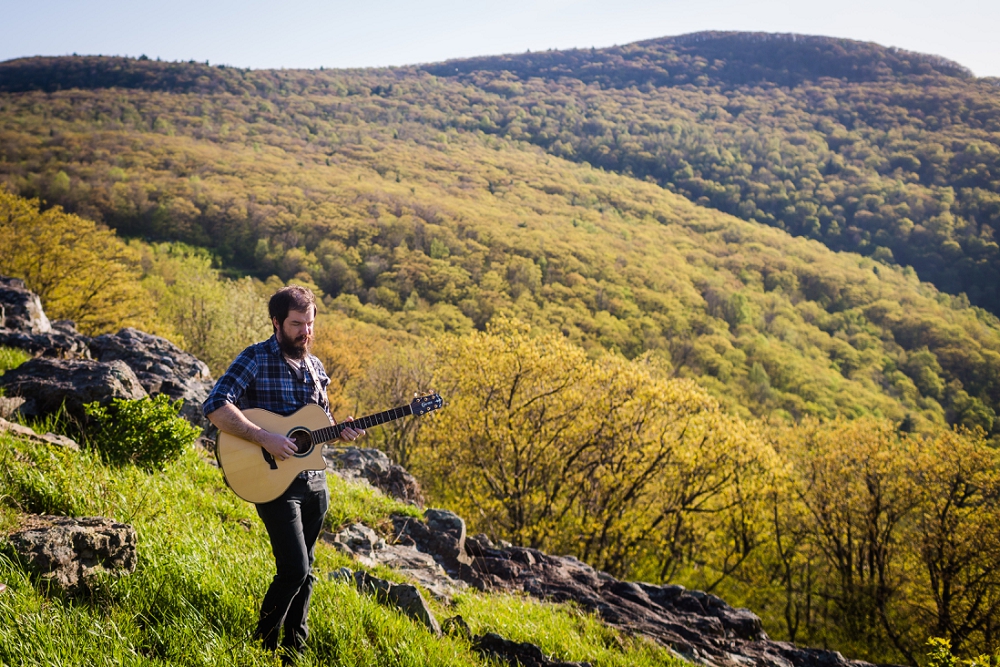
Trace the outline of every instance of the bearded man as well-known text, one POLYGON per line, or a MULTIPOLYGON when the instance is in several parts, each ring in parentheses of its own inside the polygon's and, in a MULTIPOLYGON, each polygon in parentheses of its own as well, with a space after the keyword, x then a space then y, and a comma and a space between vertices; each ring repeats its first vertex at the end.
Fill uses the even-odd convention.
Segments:
MULTIPOLYGON (((269 301, 269 311, 274 333, 268 340, 250 346, 240 353, 217 382, 203 406, 204 415, 220 430, 261 446, 277 460, 284 461, 297 452, 295 443, 283 435, 266 431, 249 421, 240 410, 259 408, 287 416, 307 404, 316 403, 329 414, 329 402, 325 391, 330 381, 320 360, 310 353, 316 312, 315 298, 311 290, 298 286, 288 286, 276 292, 269 301)), ((283 662, 292 662, 303 651, 308 634, 307 618, 310 598, 315 578, 311 573, 315 546, 329 503, 325 472, 308 470, 300 473, 286 491, 274 501, 257 504, 256 509, 267 530, 276 564, 276 573, 263 599, 255 635, 269 651, 278 650, 280 629, 284 630, 280 641, 283 662)), ((364 430, 347 427, 341 433, 341 440, 352 441, 365 434, 364 430)))

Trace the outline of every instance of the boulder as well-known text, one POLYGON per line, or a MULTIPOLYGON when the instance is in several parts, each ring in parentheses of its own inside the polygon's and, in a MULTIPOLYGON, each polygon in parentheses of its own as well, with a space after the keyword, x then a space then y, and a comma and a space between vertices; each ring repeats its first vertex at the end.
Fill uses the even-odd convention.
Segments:
POLYGON ((415 546, 418 550, 432 555, 448 573, 457 578, 466 579, 470 576, 463 571, 473 562, 465 547, 466 531, 464 520, 453 512, 440 509, 427 509, 424 514, 424 522, 411 517, 396 515, 392 517, 396 536, 400 543, 415 546))
POLYGON ((418 589, 410 584, 397 584, 374 577, 363 571, 357 571, 354 576, 359 592, 374 595, 380 603, 397 608, 405 614, 423 624, 432 632, 438 636, 442 634, 441 627, 418 589))
POLYGON ((134 373, 145 392, 151 395, 165 394, 173 400, 184 400, 180 415, 191 422, 204 427, 208 424, 201 412, 201 406, 212 388, 213 380, 206 364, 167 340, 132 328, 125 328, 114 334, 105 334, 92 339, 89 345, 90 353, 95 360, 105 363, 124 362, 134 373))
POLYGON ((134 572, 136 565, 136 532, 130 525, 115 522, 102 517, 71 518, 45 515, 32 518, 28 527, 9 536, 9 542, 17 557, 43 582, 55 589, 72 595, 90 590, 93 577, 103 571, 117 576, 134 572))
POLYGON ((52 326, 44 312, 39 296, 27 289, 23 280, 0 276, 0 328, 23 332, 29 334, 44 334, 52 331, 52 326))
POLYGON ((20 408, 21 414, 30 417, 38 417, 57 412, 64 404, 68 416, 81 422, 85 421, 84 404, 96 401, 106 404, 115 398, 135 400, 147 396, 136 375, 122 360, 105 363, 89 360, 75 360, 44 358, 35 358, 0 376, 0 385, 8 396, 18 396, 26 400, 20 408))
POLYGON ((419 551, 411 545, 389 544, 373 530, 361 524, 354 524, 333 535, 327 533, 322 538, 367 567, 383 565, 391 568, 427 589, 435 598, 449 602, 453 594, 468 587, 465 583, 449 577, 432 555, 419 551))
POLYGON ((392 462, 386 454, 378 449, 353 447, 341 448, 327 447, 324 452, 332 472, 345 479, 363 479, 389 496, 422 507, 423 497, 418 481, 402 467, 392 462))

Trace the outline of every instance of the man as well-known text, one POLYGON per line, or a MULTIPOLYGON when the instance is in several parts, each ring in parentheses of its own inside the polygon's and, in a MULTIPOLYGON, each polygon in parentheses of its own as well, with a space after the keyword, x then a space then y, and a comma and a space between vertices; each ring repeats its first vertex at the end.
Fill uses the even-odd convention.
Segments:
MULTIPOLYGON (((310 290, 297 286, 289 286, 278 291, 269 300, 269 313, 274 331, 271 339, 250 346, 240 353, 216 384, 203 406, 205 416, 221 430, 261 446, 280 462, 296 453, 295 442, 280 434, 268 432, 249 421, 240 410, 261 408, 286 416, 309 403, 318 404, 330 415, 326 390, 329 379, 319 359, 310 354, 316 310, 315 298, 310 290)), ((281 643, 283 660, 290 662, 303 651, 308 632, 307 619, 310 597, 315 579, 311 573, 315 546, 329 502, 325 473, 321 471, 306 471, 299 474, 284 494, 272 501, 255 505, 268 532, 276 565, 276 574, 263 600, 255 635, 267 650, 277 651, 280 628, 285 628, 281 643)), ((341 440, 352 441, 365 434, 364 430, 348 428, 341 433, 341 440)))

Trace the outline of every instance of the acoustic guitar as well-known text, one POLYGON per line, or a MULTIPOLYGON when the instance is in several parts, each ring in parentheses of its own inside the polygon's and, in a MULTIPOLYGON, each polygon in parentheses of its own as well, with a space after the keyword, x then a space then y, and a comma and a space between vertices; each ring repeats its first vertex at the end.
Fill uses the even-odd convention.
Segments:
POLYGON ((293 414, 284 416, 262 409, 248 409, 242 412, 252 423, 270 432, 283 434, 295 443, 298 452, 284 461, 277 461, 264 447, 220 430, 217 442, 216 454, 227 483, 238 496, 252 503, 268 502, 280 496, 288 488, 299 473, 306 470, 325 470, 326 463, 322 455, 322 444, 338 439, 342 430, 347 427, 366 429, 410 415, 418 416, 442 407, 442 398, 436 393, 416 398, 408 405, 334 425, 321 407, 314 404, 305 405, 293 414))

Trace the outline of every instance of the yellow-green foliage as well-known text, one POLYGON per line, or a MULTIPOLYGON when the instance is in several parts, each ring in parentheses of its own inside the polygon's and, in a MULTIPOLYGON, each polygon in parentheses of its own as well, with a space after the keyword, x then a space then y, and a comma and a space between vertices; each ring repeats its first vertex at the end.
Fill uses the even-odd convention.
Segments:
MULTIPOLYGON (((407 100, 361 94, 343 97, 333 88, 269 99, 127 91, 113 98, 100 91, 7 95, 0 125, 29 155, 41 154, 57 132, 63 156, 38 163, 32 174, 7 163, 8 180, 22 192, 46 191, 46 179, 61 170, 70 176, 69 195, 58 200, 111 222, 121 231, 209 246, 228 267, 287 280, 311 280, 333 299, 329 306, 354 318, 424 336, 480 328, 496 313, 510 313, 547 331, 559 331, 588 350, 615 349, 631 359, 649 350, 670 363, 677 374, 696 379, 732 410, 797 417, 875 414, 909 422, 922 431, 946 423, 977 424, 992 432, 1000 402, 1000 381, 991 369, 1000 366, 1000 330, 994 317, 917 281, 913 273, 856 256, 832 254, 820 245, 699 207, 655 185, 568 162, 528 145, 475 132, 438 132, 428 123, 406 120, 407 100), (154 128, 157 119, 169 119, 173 134, 154 128), (45 122, 31 109, 43 102, 49 114, 45 122)), ((455 91, 443 82, 427 77, 409 83, 408 93, 437 104, 455 91)), ((376 79, 339 74, 346 89, 362 91, 376 79)))
POLYGON ((531 338, 527 326, 501 318, 485 332, 441 342, 436 354, 435 382, 448 404, 420 433, 409 457, 432 496, 470 519, 474 528, 504 539, 558 553, 571 553, 611 573, 668 580, 693 551, 710 560, 726 558, 724 545, 710 545, 693 528, 689 520, 699 512, 724 516, 734 496, 749 497, 755 493, 755 472, 770 465, 768 448, 739 420, 723 414, 715 400, 689 380, 666 380, 649 359, 630 361, 613 354, 593 360, 557 333, 531 338))
POLYGON ((850 654, 872 660, 916 663, 927 636, 947 637, 964 656, 997 650, 996 639, 987 630, 997 619, 997 592, 1000 582, 1000 457, 978 431, 957 430, 926 438, 900 433, 892 423, 867 418, 823 423, 809 420, 795 427, 773 425, 765 429, 783 464, 771 471, 767 492, 755 508, 754 552, 737 573, 717 588, 728 600, 749 605, 762 615, 771 633, 807 643, 833 645, 850 654))
POLYGON ((248 277, 237 280, 222 279, 206 251, 178 244, 133 245, 141 253, 144 272, 142 284, 156 304, 159 321, 173 341, 205 362, 217 377, 244 347, 270 337, 272 329, 267 314, 267 300, 271 290, 260 282, 248 277))
POLYGON ((85 333, 100 333, 125 325, 141 325, 151 319, 152 309, 145 292, 137 284, 140 273, 138 253, 119 240, 114 232, 78 216, 65 213, 57 207, 41 212, 38 200, 26 200, 0 189, 0 274, 23 279, 28 288, 39 294, 50 319, 71 319, 85 333))

